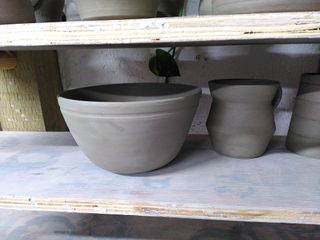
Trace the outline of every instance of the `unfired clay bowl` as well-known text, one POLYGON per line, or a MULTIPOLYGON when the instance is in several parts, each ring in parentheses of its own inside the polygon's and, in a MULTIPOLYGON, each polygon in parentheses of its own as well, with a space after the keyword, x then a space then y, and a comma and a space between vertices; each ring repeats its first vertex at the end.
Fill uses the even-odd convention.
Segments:
POLYGON ((159 0, 89 0, 74 0, 77 6, 80 16, 82 20, 101 20, 118 19, 141 18, 150 18, 155 16, 158 8, 159 0))
POLYGON ((175 158, 182 147, 196 111, 201 93, 201 89, 193 86, 176 84, 146 83, 138 83, 134 84, 120 84, 91 87, 67 91, 61 94, 58 99, 61 110, 68 126, 77 143, 90 160, 100 167, 113 172, 123 174, 131 174, 151 171, 167 164, 175 158))
POLYGON ((28 0, 0 0, 0 24, 5 24, 24 23, 35 22, 35 18, 32 5, 30 1, 28 0))
POLYGON ((306 11, 320 11, 320 0, 202 0, 200 7, 200 15, 223 14, 240 14, 253 13, 276 12, 283 12, 306 11))

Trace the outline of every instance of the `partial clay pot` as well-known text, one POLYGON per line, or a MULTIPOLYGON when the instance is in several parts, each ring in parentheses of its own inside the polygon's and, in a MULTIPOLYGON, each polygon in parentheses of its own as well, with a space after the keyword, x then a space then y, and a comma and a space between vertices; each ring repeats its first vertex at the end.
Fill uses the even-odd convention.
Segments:
POLYGON ((24 23, 28 23, 35 22, 35 17, 34 15, 33 8, 30 1, 28 0, 0 0, 0 24, 5 24, 24 23))
POLYGON ((66 20, 69 21, 80 21, 81 19, 79 14, 78 11, 76 4, 75 5, 74 0, 70 0, 66 2, 65 8, 66 20))
POLYGON ((201 89, 188 85, 151 83, 138 83, 134 84, 120 84, 91 87, 67 91, 61 94, 58 99, 62 113, 73 136, 80 147, 90 160, 100 167, 113 172, 123 174, 132 174, 150 171, 161 167, 167 164, 175 158, 182 147, 196 111, 201 93, 201 89))
POLYGON ((302 78, 298 94, 293 112, 292 118, 287 138, 287 148, 292 151, 304 156, 320 159, 320 74, 306 74, 302 76, 302 78))
POLYGON ((306 11, 320 11, 320 0, 202 0, 200 7, 200 14, 203 15, 228 14, 244 14, 255 13, 278 12, 283 12, 306 11))
POLYGON ((82 20, 100 20, 119 19, 142 18, 150 18, 155 16, 158 8, 159 0, 89 0, 74 0, 77 6, 80 16, 82 20))
POLYGON ((211 109, 207 123, 207 127, 213 147, 219 153, 228 156, 238 158, 255 158, 261 156, 266 150, 272 138, 275 131, 274 110, 280 101, 282 93, 280 83, 276 81, 266 80, 251 80, 236 79, 232 80, 215 80, 208 82, 213 99, 211 109))

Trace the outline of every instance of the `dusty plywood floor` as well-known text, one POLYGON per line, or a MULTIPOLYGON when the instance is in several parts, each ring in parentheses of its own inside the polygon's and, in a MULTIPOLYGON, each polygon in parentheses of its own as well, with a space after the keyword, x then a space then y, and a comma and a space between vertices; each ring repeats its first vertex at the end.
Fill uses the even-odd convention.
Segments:
POLYGON ((312 226, 275 224, 243 223, 204 221, 173 219, 134 217, 81 214, 43 213, 0 210, 0 240, 7 240, 95 240, 126 239, 130 240, 137 239, 141 239, 148 240, 153 239, 162 240, 166 239, 183 240, 187 239, 194 240, 278 240, 320 240, 320 226, 312 226))

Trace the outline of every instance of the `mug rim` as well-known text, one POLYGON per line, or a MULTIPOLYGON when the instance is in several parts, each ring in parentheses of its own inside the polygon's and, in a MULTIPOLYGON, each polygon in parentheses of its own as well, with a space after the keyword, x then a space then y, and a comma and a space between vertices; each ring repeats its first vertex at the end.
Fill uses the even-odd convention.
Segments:
POLYGON ((249 86, 268 85, 276 85, 280 84, 280 82, 276 80, 261 79, 249 78, 231 78, 229 79, 221 79, 211 80, 209 81, 209 85, 214 85, 233 86, 249 86))

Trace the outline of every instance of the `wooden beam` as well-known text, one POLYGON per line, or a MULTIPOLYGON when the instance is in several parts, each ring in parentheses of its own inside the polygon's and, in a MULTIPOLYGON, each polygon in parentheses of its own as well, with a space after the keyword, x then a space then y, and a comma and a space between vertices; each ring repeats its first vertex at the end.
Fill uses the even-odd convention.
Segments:
POLYGON ((320 42, 320 12, 296 12, 292 13, 267 13, 212 16, 163 18, 124 20, 71 22, 0 25, 0 49, 4 50, 17 49, 51 49, 74 46, 81 47, 87 46, 100 47, 132 47, 169 46, 214 45, 248 43, 280 43, 297 42, 301 43, 320 42))

